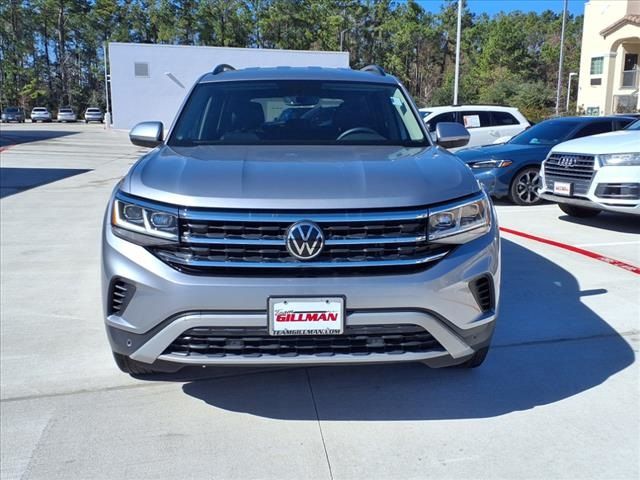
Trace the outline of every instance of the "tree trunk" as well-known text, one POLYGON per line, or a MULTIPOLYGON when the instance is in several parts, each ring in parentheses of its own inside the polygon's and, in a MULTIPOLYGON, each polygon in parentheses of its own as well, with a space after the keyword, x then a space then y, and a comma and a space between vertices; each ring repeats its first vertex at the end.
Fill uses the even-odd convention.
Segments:
POLYGON ((43 12, 42 16, 43 18, 43 42, 46 68, 47 84, 48 91, 47 98, 51 98, 53 91, 51 71, 51 65, 49 49, 49 35, 48 31, 47 26, 48 25, 46 12, 43 12))
POLYGON ((59 0, 58 9, 58 49, 59 58, 58 59, 60 67, 61 93, 61 103, 65 105, 65 99, 69 104, 68 91, 67 60, 65 44, 66 42, 66 29, 65 0, 59 0))

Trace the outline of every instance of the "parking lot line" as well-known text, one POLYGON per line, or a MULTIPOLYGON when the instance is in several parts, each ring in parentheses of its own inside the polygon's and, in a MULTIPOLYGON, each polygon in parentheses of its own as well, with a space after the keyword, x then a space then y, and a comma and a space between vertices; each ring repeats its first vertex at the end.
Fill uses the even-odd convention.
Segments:
POLYGON ((553 240, 548 239, 505 227, 500 227, 500 231, 511 234, 560 248, 592 258, 626 270, 633 273, 640 275, 640 267, 626 263, 598 253, 588 250, 553 240))
POLYGON ((640 245, 640 240, 635 241, 612 242, 596 243, 591 243, 577 244, 576 246, 581 248, 588 247, 607 247, 611 246, 630 245, 640 245))

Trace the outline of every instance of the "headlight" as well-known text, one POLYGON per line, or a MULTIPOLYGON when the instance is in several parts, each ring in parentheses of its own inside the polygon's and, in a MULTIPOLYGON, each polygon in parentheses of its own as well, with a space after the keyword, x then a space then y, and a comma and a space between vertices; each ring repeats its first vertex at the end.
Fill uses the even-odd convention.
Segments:
POLYGON ((502 168, 510 166, 513 162, 510 160, 501 160, 493 159, 491 160, 481 161, 471 164, 470 167, 474 169, 489 168, 502 168))
POLYGON ((624 153, 622 154, 610 154, 598 155, 598 158, 602 166, 640 166, 640 153, 624 153))
POLYGON ((177 242, 179 237, 178 222, 178 212, 177 208, 140 199, 118 192, 113 204, 111 220, 113 233, 117 236, 141 245, 156 245, 177 242))
POLYGON ((465 243, 486 234, 491 229, 491 207, 488 197, 484 194, 474 199, 434 208, 429 210, 428 235, 429 242, 457 244, 465 243))

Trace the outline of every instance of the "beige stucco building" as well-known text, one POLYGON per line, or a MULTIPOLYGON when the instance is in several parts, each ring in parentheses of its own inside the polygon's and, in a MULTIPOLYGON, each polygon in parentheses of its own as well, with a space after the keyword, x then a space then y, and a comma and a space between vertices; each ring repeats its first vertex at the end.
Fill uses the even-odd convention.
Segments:
POLYGON ((640 0, 589 0, 585 5, 585 9, 578 88, 577 110, 592 115, 602 115, 619 112, 633 112, 640 111, 640 97, 639 93, 640 79, 639 59, 640 55, 640 0))

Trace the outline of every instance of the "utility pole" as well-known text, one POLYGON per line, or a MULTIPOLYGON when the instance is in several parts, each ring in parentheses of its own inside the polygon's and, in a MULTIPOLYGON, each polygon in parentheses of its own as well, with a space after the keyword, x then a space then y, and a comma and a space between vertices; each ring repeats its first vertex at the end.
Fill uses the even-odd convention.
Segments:
POLYGON ((560 47, 559 66, 556 98, 555 115, 558 116, 560 108, 560 100, 562 85, 562 74, 564 54, 564 46, 565 28, 568 4, 568 0, 564 0, 561 34, 560 47))
POLYGON ((349 30, 348 28, 340 31, 340 51, 343 51, 343 47, 345 32, 346 34, 349 30))
POLYGON ((458 0, 457 30, 456 41, 456 53, 455 68, 454 87, 454 91, 453 104, 456 105, 458 104, 459 76, 460 64, 460 54, 461 32, 462 3, 463 0, 458 0))

